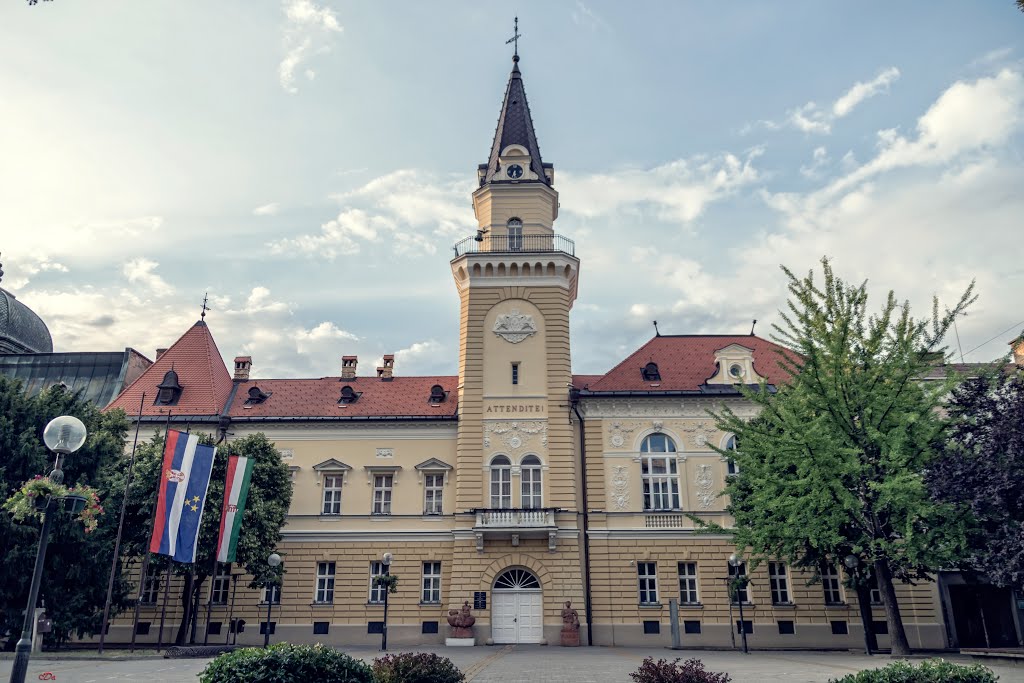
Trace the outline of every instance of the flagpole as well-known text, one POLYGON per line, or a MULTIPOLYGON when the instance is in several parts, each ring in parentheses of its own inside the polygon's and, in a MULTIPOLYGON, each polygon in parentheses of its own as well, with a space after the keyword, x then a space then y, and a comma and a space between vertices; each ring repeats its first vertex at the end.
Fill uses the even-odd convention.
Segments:
MULTIPOLYGON (((139 586, 138 596, 135 603, 130 652, 134 652, 136 642, 137 630, 137 626, 139 618, 140 606, 147 577, 151 554, 149 549, 150 545, 147 543, 141 571, 141 576, 139 586)), ((168 409, 165 425, 165 431, 162 448, 166 450, 167 435, 172 411, 168 409)), ((157 504, 154 500, 149 523, 150 534, 154 525, 157 504)), ((157 488, 157 493, 159 498, 159 489, 162 482, 162 464, 161 467, 161 473, 158 477, 157 488)), ((170 579, 169 573, 164 582, 169 583, 170 579)))
POLYGON ((146 395, 143 391, 140 401, 132 450, 128 466, 120 516, 116 536, 102 620, 100 637, 98 649, 98 653, 102 655, 108 628, 108 622, 116 571, 119 557, 119 552, 122 535, 128 497, 129 488, 132 480, 134 464, 142 415, 146 395))
POLYGON ((204 645, 208 645, 209 635, 209 626, 211 617, 212 603, 216 578, 217 578, 218 563, 216 554, 215 553, 213 563, 213 573, 211 574, 208 600, 206 614, 206 624, 204 636, 204 645))
POLYGON ((164 629, 169 591, 171 580, 171 575, 173 568, 173 559, 168 556, 167 575, 167 579, 165 582, 165 587, 161 612, 157 649, 158 653, 162 649, 163 641, 163 635, 164 629))
POLYGON ((237 585, 237 576, 232 574, 232 563, 228 563, 228 573, 232 586, 232 591, 228 619, 228 628, 226 633, 225 646, 229 643, 232 631, 237 630, 233 628, 233 613, 235 602, 235 596, 237 585))

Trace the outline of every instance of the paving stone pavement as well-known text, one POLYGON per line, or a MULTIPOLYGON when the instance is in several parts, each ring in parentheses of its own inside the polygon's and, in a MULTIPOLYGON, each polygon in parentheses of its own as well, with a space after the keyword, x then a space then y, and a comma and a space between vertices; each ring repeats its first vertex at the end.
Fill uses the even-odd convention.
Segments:
MULTIPOLYGON (((435 652, 450 658, 467 676, 467 683, 631 683, 629 675, 646 656, 670 659, 695 657, 702 660, 710 671, 727 671, 736 683, 753 683, 783 681, 790 683, 818 683, 862 669, 883 666, 893 660, 887 656, 868 657, 851 653, 807 652, 754 652, 749 655, 727 651, 674 651, 651 648, 563 648, 519 645, 469 648, 418 648, 413 651, 435 652)), ((209 660, 168 660, 152 658, 116 661, 100 659, 79 660, 40 657, 32 660, 27 681, 48 680, 70 683, 105 683, 109 681, 135 681, 143 683, 194 683, 209 660), (55 678, 39 679, 44 672, 50 672, 55 678)), ((1024 669, 1003 665, 989 665, 1000 677, 1000 683, 1024 683, 1024 669)), ((380 655, 377 650, 351 649, 349 653, 367 662, 380 655)), ((0 661, 0 680, 6 680, 10 672, 10 658, 0 661)), ((948 655, 948 659, 969 664, 970 658, 948 655)))

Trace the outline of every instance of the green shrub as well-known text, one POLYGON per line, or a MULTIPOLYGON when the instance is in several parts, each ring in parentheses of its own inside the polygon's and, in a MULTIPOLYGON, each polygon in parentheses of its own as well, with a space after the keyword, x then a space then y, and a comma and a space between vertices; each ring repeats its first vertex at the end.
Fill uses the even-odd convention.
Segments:
POLYGON ((382 657, 375 659, 372 666, 374 683, 461 683, 466 679, 461 671, 447 658, 431 653, 401 653, 382 657))
POLYGON ((991 670, 979 664, 967 665, 959 665, 940 659, 925 660, 917 668, 906 661, 897 661, 882 668, 867 670, 836 679, 832 679, 829 683, 995 683, 999 679, 991 670))
POLYGON ((243 648, 219 656, 208 664, 200 676, 201 683, 309 683, 313 681, 339 683, 373 683, 373 677, 370 667, 342 652, 319 644, 311 646, 280 643, 267 648, 243 648))
POLYGON ((728 683, 732 680, 728 674, 707 671, 701 661, 697 659, 690 659, 680 664, 681 660, 677 658, 671 662, 660 658, 656 663, 651 657, 646 657, 636 671, 629 674, 636 683, 728 683))

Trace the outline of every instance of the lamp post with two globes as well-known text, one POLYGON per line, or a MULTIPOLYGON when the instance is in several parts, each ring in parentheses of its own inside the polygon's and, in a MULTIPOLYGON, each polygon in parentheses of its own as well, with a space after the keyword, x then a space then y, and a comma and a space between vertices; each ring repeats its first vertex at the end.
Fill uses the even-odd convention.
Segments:
MULTIPOLYGON (((42 503, 43 518, 35 563, 25 613, 22 635, 16 646, 16 654, 9 681, 13 683, 24 683, 31 652, 34 613, 39 591, 53 516, 61 507, 70 514, 75 514, 84 508, 86 501, 82 496, 73 495, 56 498, 48 497, 42 503)), ((50 421, 44 430, 43 437, 45 444, 56 456, 54 467, 48 477, 54 484, 62 484, 64 476, 62 467, 65 456, 78 450, 84 444, 87 434, 86 426, 78 419, 72 416, 61 416, 50 421)))
POLYGON ((744 601, 743 596, 740 591, 745 591, 749 581, 745 573, 744 561, 734 553, 729 556, 728 562, 735 572, 731 582, 731 591, 730 600, 734 594, 739 607, 740 627, 744 654, 749 654, 747 639, 747 631, 745 623, 743 609, 744 601))

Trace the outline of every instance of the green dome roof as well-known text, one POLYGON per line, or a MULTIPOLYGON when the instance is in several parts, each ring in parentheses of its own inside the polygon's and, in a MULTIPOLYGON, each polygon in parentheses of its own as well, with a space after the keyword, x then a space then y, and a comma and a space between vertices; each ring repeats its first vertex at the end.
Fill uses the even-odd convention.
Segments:
POLYGON ((0 353, 49 353, 53 351, 52 338, 46 325, 36 313, 16 299, 14 295, 0 287, 0 353))

